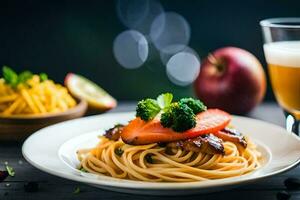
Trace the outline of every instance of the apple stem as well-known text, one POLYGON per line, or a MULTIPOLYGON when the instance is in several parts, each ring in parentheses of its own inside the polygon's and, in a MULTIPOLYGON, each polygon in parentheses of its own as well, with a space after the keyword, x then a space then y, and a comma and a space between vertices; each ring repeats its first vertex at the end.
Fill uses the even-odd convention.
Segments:
POLYGON ((208 58, 208 61, 212 64, 214 65, 217 64, 218 61, 217 60, 214 55, 210 53, 207 58, 208 58))
POLYGON ((221 60, 216 58, 213 54, 210 53, 207 58, 210 63, 217 67, 217 68, 220 73, 224 71, 225 69, 225 65, 224 61, 221 60))

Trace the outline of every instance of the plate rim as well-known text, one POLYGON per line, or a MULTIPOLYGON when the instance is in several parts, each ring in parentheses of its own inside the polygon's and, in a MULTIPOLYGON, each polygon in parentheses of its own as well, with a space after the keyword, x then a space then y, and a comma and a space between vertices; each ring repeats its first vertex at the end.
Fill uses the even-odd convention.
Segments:
MULTIPOLYGON (((93 179, 89 179, 86 177, 79 176, 49 169, 40 164, 37 164, 26 155, 25 151, 28 141, 40 134, 42 134, 45 129, 57 127, 61 126, 67 123, 75 123, 83 119, 87 120, 111 115, 131 115, 135 112, 117 112, 115 113, 108 113, 100 115, 90 116, 59 123, 42 129, 34 133, 26 139, 22 146, 22 154, 26 161, 36 168, 40 170, 49 174, 70 180, 79 182, 89 184, 106 187, 108 186, 110 187, 126 189, 147 190, 166 190, 175 189, 180 190, 205 189, 214 188, 222 186, 231 186, 245 184, 252 182, 261 180, 266 178, 272 176, 283 173, 297 166, 300 162, 300 153, 298 158, 291 164, 279 170, 277 170, 267 174, 263 174, 257 177, 246 177, 242 180, 238 180, 239 177, 228 178, 224 179, 220 179, 221 181, 217 182, 213 180, 204 181, 211 184, 199 185, 200 182, 194 181, 196 182, 172 183, 158 183, 154 182, 134 181, 131 180, 130 184, 128 184, 128 180, 112 181, 93 179)), ((263 123, 286 132, 300 143, 300 138, 294 134, 287 132, 283 127, 264 121, 247 117, 235 115, 231 115, 235 118, 241 118, 244 120, 251 120, 255 122, 263 123)), ((56 154, 57 158, 61 162, 58 155, 58 151, 62 144, 62 143, 57 150, 56 154)))

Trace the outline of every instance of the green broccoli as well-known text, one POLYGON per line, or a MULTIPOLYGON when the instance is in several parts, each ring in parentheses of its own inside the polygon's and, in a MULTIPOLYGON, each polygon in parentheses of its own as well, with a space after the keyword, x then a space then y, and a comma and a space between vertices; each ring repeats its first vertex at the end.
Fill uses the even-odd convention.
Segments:
POLYGON ((141 118, 142 120, 147 121, 151 120, 159 113, 161 109, 156 100, 148 98, 148 99, 143 100, 138 102, 136 109, 136 116, 141 118))
POLYGON ((198 100, 191 98, 182 98, 181 100, 180 98, 179 104, 184 104, 188 106, 188 107, 192 109, 194 114, 199 114, 197 113, 202 112, 206 110, 208 108, 199 100, 198 100))
POLYGON ((192 128, 196 126, 196 117, 191 108, 184 104, 174 103, 172 103, 168 110, 161 115, 161 117, 160 121, 163 126, 172 128, 174 131, 178 132, 182 132, 192 128))
POLYGON ((177 132, 182 132, 192 128, 196 126, 196 114, 206 110, 206 106, 199 100, 191 98, 183 98, 178 102, 172 103, 173 95, 169 93, 165 93, 158 96, 156 100, 149 98, 141 101, 137 104, 136 111, 136 116, 141 118, 142 120, 147 121, 151 120, 156 117, 160 112, 161 114, 160 119, 160 123, 165 127, 171 128, 177 132))
POLYGON ((161 114, 160 121, 160 122, 164 128, 165 127, 170 128, 172 126, 173 122, 173 115, 172 110, 171 108, 174 103, 165 111, 165 112, 161 114))

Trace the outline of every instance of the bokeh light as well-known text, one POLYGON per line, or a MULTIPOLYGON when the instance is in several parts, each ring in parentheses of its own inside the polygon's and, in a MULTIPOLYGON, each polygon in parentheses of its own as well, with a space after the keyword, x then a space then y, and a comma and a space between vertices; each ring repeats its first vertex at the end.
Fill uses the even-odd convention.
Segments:
MULTIPOLYGON (((190 27, 184 17, 174 12, 165 12, 162 6, 158 0, 117 0, 117 11, 119 18, 124 25, 131 29, 118 35, 114 42, 113 51, 114 51, 114 55, 119 64, 128 69, 132 69, 140 67, 152 55, 153 60, 149 61, 153 63, 157 62, 157 56, 159 56, 161 61, 166 68, 166 72, 169 79, 175 84, 181 86, 185 86, 191 84, 198 76, 200 69, 200 59, 198 55, 193 49, 188 46, 191 34, 190 27)), ((154 67, 149 67, 153 71, 154 67)))
POLYGON ((190 53, 194 55, 200 60, 199 56, 196 51, 188 46, 176 45, 171 45, 168 47, 173 49, 164 52, 162 51, 160 52, 160 56, 161 62, 165 65, 166 65, 170 58, 177 53, 182 52, 186 52, 190 53))
POLYGON ((181 86, 186 86, 192 83, 197 77, 199 73, 200 69, 200 61, 197 56, 192 53, 186 52, 179 52, 170 58, 168 62, 167 61, 166 71, 168 78, 175 84, 181 86))
POLYGON ((149 0, 142 1, 138 0, 117 0, 116 4, 117 8, 117 13, 120 20, 126 27, 131 28, 135 28, 137 25, 141 23, 142 19, 144 19, 148 12, 149 6, 149 0))
POLYGON ((130 69, 132 69, 140 67, 146 60, 147 59, 149 50, 148 43, 144 35, 137 31, 133 30, 128 30, 119 34, 114 41, 113 48, 113 52, 115 57, 119 64, 125 68, 130 69))
POLYGON ((154 45, 160 52, 169 53, 175 53, 185 48, 189 42, 190 38, 190 27, 187 21, 180 15, 174 12, 165 12, 156 17, 153 22, 151 26, 150 35, 150 37, 154 45))
POLYGON ((151 26, 154 19, 158 16, 164 12, 164 10, 162 6, 159 1, 155 0, 117 0, 117 13, 119 18, 124 25, 129 28, 132 29, 136 30, 140 32, 146 36, 149 35, 151 26))

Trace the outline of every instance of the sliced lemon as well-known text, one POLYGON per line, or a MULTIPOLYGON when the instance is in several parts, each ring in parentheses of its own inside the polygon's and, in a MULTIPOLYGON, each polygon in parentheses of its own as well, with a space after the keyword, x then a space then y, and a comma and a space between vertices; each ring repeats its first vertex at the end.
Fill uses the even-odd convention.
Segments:
POLYGON ((80 75, 72 73, 68 73, 65 79, 65 84, 66 86, 69 90, 72 95, 79 99, 82 99, 87 101, 90 108, 92 109, 96 109, 101 111, 105 111, 113 108, 117 106, 117 101, 103 89, 95 83, 80 75))

